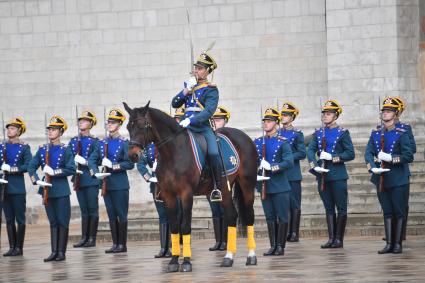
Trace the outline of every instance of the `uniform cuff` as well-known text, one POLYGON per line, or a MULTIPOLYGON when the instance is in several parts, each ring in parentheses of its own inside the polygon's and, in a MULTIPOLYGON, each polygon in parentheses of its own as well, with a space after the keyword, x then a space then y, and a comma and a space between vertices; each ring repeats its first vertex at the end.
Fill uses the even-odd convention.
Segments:
POLYGON ((148 181, 150 179, 151 175, 148 173, 147 173, 143 175, 143 178, 146 180, 144 181, 148 181))
POLYGON ((115 164, 112 166, 112 170, 116 171, 117 170, 121 170, 121 168, 120 164, 115 164))
POLYGON ((397 164, 401 162, 400 157, 401 156, 396 156, 392 158, 392 162, 393 164, 397 164))
POLYGON ((32 183, 34 184, 32 185, 36 185, 36 183, 39 179, 37 175, 32 175, 30 178, 32 183))
POLYGON ((340 157, 338 156, 333 156, 332 158, 332 162, 335 163, 340 163, 341 161, 340 157))
POLYGON ((271 171, 274 173, 280 170, 279 165, 276 164, 271 166, 271 171))
POLYGON ((19 168, 17 167, 11 167, 10 173, 11 171, 11 173, 15 173, 19 172, 19 168))
POLYGON ((54 175, 58 175, 63 173, 63 170, 61 169, 57 169, 55 170, 54 171, 54 175))
POLYGON ((316 167, 314 162, 312 161, 310 162, 309 163, 310 169, 314 169, 316 167))

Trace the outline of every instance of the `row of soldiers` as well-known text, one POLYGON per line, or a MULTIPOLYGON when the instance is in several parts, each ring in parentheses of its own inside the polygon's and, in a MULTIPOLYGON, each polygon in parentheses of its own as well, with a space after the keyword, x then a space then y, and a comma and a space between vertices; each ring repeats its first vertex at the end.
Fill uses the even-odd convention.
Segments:
MULTIPOLYGON (((267 109, 263 118, 263 127, 266 135, 255 140, 259 159, 258 161, 261 174, 256 180, 266 182, 267 196, 262 202, 267 222, 271 248, 263 255, 283 255, 286 241, 299 241, 299 233, 301 194, 301 171, 299 161, 307 157, 310 167, 310 173, 316 176, 318 191, 325 209, 329 239, 320 248, 342 248, 347 220, 347 204, 348 196, 347 185, 348 175, 345 163, 355 158, 354 147, 348 130, 337 125, 336 121, 342 112, 342 108, 336 100, 329 100, 322 106, 322 127, 314 132, 307 148, 305 147, 303 133, 291 124, 300 111, 291 103, 285 103, 281 112, 274 108, 267 109), (262 146, 266 146, 266 153, 263 157, 262 146), (281 122, 283 123, 280 132, 278 127, 281 122)), ((377 187, 377 195, 383 211, 386 245, 378 254, 402 253, 402 240, 405 239, 407 217, 409 210, 408 202, 409 196, 409 163, 412 163, 416 149, 416 143, 410 126, 400 122, 399 118, 406 106, 400 97, 388 97, 383 102, 381 109, 381 123, 372 132, 367 145, 364 157, 367 168, 372 175, 371 182, 377 187)), ((259 185, 259 191, 265 188, 259 185)))
MULTIPOLYGON (((82 216, 82 238, 74 247, 90 247, 95 245, 98 222, 98 195, 101 187, 109 220, 113 244, 105 253, 118 253, 126 251, 129 186, 127 171, 133 169, 135 165, 128 159, 128 142, 118 133, 126 118, 121 109, 112 109, 107 116, 107 137, 99 140, 90 134, 90 130, 97 122, 94 112, 86 111, 78 118, 80 134, 72 139, 68 145, 61 143, 60 138, 67 129, 67 124, 63 118, 55 115, 51 118, 47 128, 49 142, 39 147, 33 158, 29 146, 19 139, 26 129, 25 124, 20 118, 12 119, 6 126, 9 140, 2 145, 3 157, 1 166, 5 191, 4 205, 10 249, 4 256, 22 255, 25 230, 25 188, 23 174, 28 172, 34 185, 40 186, 39 193, 43 196, 51 230, 51 254, 44 261, 64 261, 67 243, 70 217, 70 190, 67 177, 73 176, 75 186, 82 216), (41 180, 36 171, 41 167, 45 177, 41 180)), ((259 174, 257 180, 265 185, 258 186, 260 192, 267 187, 267 193, 262 202, 266 217, 271 247, 264 255, 283 255, 287 240, 298 241, 301 210, 301 176, 300 161, 307 156, 310 166, 310 172, 316 176, 318 183, 318 190, 325 208, 329 239, 321 248, 342 248, 347 217, 347 182, 348 176, 345 163, 354 159, 354 149, 348 130, 337 125, 336 121, 342 113, 342 108, 336 100, 328 100, 322 108, 322 127, 315 131, 309 145, 305 149, 303 133, 291 125, 300 112, 293 103, 284 103, 282 110, 268 107, 263 116, 264 136, 254 140, 258 153, 259 174)), ((382 108, 381 125, 372 132, 365 154, 365 160, 378 191, 378 197, 384 212, 387 245, 380 253, 401 252, 402 231, 407 219, 410 167, 416 147, 411 128, 398 120, 405 106, 400 98, 390 97, 385 99, 382 108)), ((215 60, 204 51, 195 62, 192 76, 184 84, 183 90, 173 98, 172 105, 175 109, 185 105, 184 117, 178 117, 180 126, 204 135, 207 142, 208 156, 215 182, 214 189, 210 197, 215 221, 216 243, 211 250, 224 250, 226 246, 225 226, 221 207, 212 204, 221 200, 221 182, 223 169, 209 119, 216 113, 228 120, 228 112, 224 108, 217 110, 219 97, 217 87, 206 79, 217 67, 215 60)), ((145 164, 138 165, 138 169, 148 182, 155 183, 155 176, 146 173, 146 164, 151 168, 150 173, 154 173, 156 165, 154 146, 145 151, 145 164)), ((168 226, 160 225, 161 244, 160 257, 169 255, 168 226)), ((166 210, 157 206, 159 215, 166 210)))

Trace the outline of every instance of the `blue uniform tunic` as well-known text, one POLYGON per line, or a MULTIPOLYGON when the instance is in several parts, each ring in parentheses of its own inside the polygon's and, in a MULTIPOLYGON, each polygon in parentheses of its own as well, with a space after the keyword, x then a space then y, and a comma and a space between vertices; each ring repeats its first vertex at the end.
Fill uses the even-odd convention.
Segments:
MULTIPOLYGON (((270 179, 266 181, 266 199, 261 201, 267 222, 275 222, 278 220, 282 223, 288 223, 288 218, 290 202, 289 196, 291 188, 288 178, 287 172, 293 168, 294 162, 293 156, 289 142, 283 137, 277 135, 272 137, 265 137, 265 143, 266 149, 265 160, 269 162, 271 166, 271 171, 267 172, 270 179)), ((263 158, 262 151, 263 137, 254 140, 258 155, 258 165, 263 158)), ((261 194, 262 188, 262 184, 258 182, 257 187, 258 190, 261 194)))
POLYGON ((208 83, 202 83, 196 85, 193 89, 193 94, 188 96, 183 95, 183 90, 174 97, 172 101, 172 107, 178 108, 185 104, 185 109, 184 118, 189 118, 191 122, 187 128, 194 132, 201 133, 206 139, 208 149, 207 150, 211 166, 218 168, 221 168, 221 164, 216 139, 210 125, 210 120, 217 108, 219 97, 219 93, 217 87, 208 83))
MULTIPOLYGON (((377 193, 385 218, 389 218, 394 217, 398 218, 405 217, 406 209, 406 192, 409 182, 409 176, 410 174, 408 166, 413 160, 413 155, 414 149, 412 145, 411 140, 405 129, 399 128, 393 126, 382 132, 384 135, 384 148, 381 150, 392 155, 392 162, 384 162, 383 166, 391 171, 383 173, 384 191, 379 193, 380 175, 376 174, 372 174, 371 181, 377 188, 377 193)), ((381 149, 381 131, 380 128, 372 131, 365 152, 365 161, 368 169, 377 168, 381 166, 377 157, 381 149)))
MULTIPOLYGON (((68 230, 69 225, 71 209, 69 196, 71 192, 67 176, 68 177, 74 174, 76 169, 72 153, 71 148, 64 144, 52 145, 49 146, 50 164, 49 166, 54 170, 54 176, 51 176, 51 181, 52 187, 48 189, 48 204, 45 208, 51 227, 56 227, 60 226, 68 230)), ((40 179, 36 172, 39 167, 45 168, 46 163, 46 153, 47 145, 40 146, 40 147, 28 166, 28 172, 33 183, 36 184, 36 181, 40 179)), ((40 186, 38 193, 43 196, 43 190, 40 186)))
MULTIPOLYGON (((99 181, 97 178, 93 178, 90 174, 88 165, 79 165, 79 170, 84 172, 79 176, 80 180, 80 185, 77 191, 77 197, 79 204, 82 218, 91 217, 98 217, 98 205, 99 185, 99 181)), ((82 136, 80 140, 81 144, 81 152, 78 154, 87 160, 88 160, 92 152, 97 151, 98 145, 98 139, 94 137, 90 136, 82 136)), ((73 155, 77 155, 78 143, 78 137, 75 137, 70 140, 69 145, 71 147, 73 155)), ((75 181, 75 175, 72 180, 75 181)))
MULTIPOLYGON (((156 158, 156 151, 155 147, 152 142, 145 150, 143 156, 137 164, 137 169, 146 181, 151 177, 155 175, 154 172, 150 173, 147 167, 148 165, 151 169, 156 158)), ((156 201, 155 195, 155 183, 149 183, 150 191, 152 194, 154 202, 159 218, 159 223, 168 223, 168 216, 167 218, 165 203, 156 201)))
POLYGON ((288 171, 287 175, 291 186, 290 201, 290 207, 291 211, 295 209, 301 209, 301 184, 302 176, 301 172, 300 161, 306 158, 306 148, 304 142, 304 136, 301 130, 296 129, 292 127, 284 128, 280 131, 280 135, 286 138, 290 144, 293 155, 294 161, 294 167, 288 171))
POLYGON ((342 215, 347 214, 347 204, 348 200, 347 185, 348 174, 345 166, 345 162, 353 160, 355 157, 354 147, 348 130, 335 125, 320 129, 315 131, 307 149, 307 156, 310 166, 310 172, 315 175, 318 181, 318 190, 326 211, 327 216, 335 214, 335 207, 337 208, 338 214, 342 215), (324 150, 332 155, 332 160, 326 162, 326 168, 330 170, 328 173, 325 173, 325 190, 321 191, 322 174, 316 173, 313 169, 314 167, 322 165, 323 160, 317 160, 316 157, 324 150), (323 147, 323 130, 326 142, 326 148, 323 147))
POLYGON ((107 171, 112 174, 106 178, 107 186, 107 192, 104 199, 109 219, 114 220, 118 219, 120 223, 127 221, 129 201, 129 181, 127 171, 134 168, 134 163, 131 162, 128 156, 128 149, 129 145, 127 140, 121 137, 109 138, 107 140, 103 139, 99 141, 99 147, 91 153, 88 162, 91 176, 99 172, 98 166, 102 164, 102 160, 105 156, 105 151, 104 151, 106 141, 108 143, 108 151, 106 157, 113 163, 113 168, 107 171))
POLYGON ((11 171, 7 172, 7 176, 2 176, 8 180, 8 184, 4 185, 4 198, 3 202, 5 218, 8 225, 12 225, 15 221, 20 225, 25 225, 26 217, 25 219, 26 205, 26 194, 24 174, 28 169, 28 165, 32 158, 30 147, 29 145, 21 141, 17 143, 8 143, 0 145, 0 152, 3 152, 4 147, 6 147, 6 160, 3 160, 3 155, 1 155, 1 161, 0 166, 4 163, 11 166, 11 171))

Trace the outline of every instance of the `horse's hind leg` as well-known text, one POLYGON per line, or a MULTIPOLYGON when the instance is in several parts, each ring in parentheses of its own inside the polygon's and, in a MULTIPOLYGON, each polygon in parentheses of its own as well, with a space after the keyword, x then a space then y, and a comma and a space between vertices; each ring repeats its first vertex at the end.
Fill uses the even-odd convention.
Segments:
POLYGON ((172 257, 167 267, 167 272, 177 272, 179 269, 180 244, 179 223, 177 215, 177 200, 175 196, 169 196, 164 194, 163 197, 166 204, 166 210, 169 222, 170 229, 171 235, 171 243, 172 257))
POLYGON ((183 256, 184 260, 180 267, 181 272, 192 272, 192 266, 190 261, 191 257, 191 227, 192 215, 193 197, 193 193, 188 193, 182 196, 182 216, 181 231, 183 239, 183 256))
POLYGON ((228 225, 227 240, 227 252, 222 261, 221 267, 231 267, 233 264, 233 257, 236 253, 237 247, 237 227, 236 229, 238 215, 233 203, 230 192, 223 195, 224 218, 228 225))
POLYGON ((244 204, 240 208, 240 214, 244 213, 244 218, 246 222, 247 228, 247 244, 248 254, 247 258, 246 265, 257 265, 257 260, 255 252, 256 246, 254 231, 254 222, 255 218, 254 209, 254 201, 255 195, 253 191, 253 187, 255 184, 250 186, 249 181, 243 178, 240 178, 239 183, 241 192, 237 195, 243 199, 239 203, 244 204))

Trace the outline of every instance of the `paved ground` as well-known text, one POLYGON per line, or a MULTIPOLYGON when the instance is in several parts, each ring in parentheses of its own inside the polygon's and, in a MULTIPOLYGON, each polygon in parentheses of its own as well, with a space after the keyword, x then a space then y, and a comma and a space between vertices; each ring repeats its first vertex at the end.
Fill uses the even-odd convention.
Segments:
MULTIPOLYGON (((345 249, 333 250, 320 250, 319 245, 325 239, 303 239, 301 243, 288 244, 286 255, 282 257, 263 257, 262 253, 267 249, 267 239, 257 239, 258 266, 246 268, 245 263, 246 250, 245 239, 239 239, 237 256, 233 268, 220 268, 219 265, 224 252, 207 252, 207 247, 211 244, 211 240, 195 240, 193 244, 193 272, 189 274, 164 274, 168 259, 154 259, 153 255, 158 251, 158 242, 132 242, 128 244, 129 250, 128 254, 110 255, 104 254, 104 249, 110 246, 104 242, 91 249, 74 249, 69 245, 66 262, 52 263, 45 263, 41 260, 50 253, 49 240, 46 236, 47 227, 29 226, 24 257, 6 258, 0 257, 0 282, 49 282, 53 281, 74 282, 91 281, 112 282, 256 282, 401 282, 424 282, 425 274, 425 237, 411 237, 404 245, 404 253, 400 255, 379 255, 375 252, 383 246, 383 242, 379 238, 346 238, 345 249)), ((5 238, 2 234, 2 252, 6 251, 5 238)))

